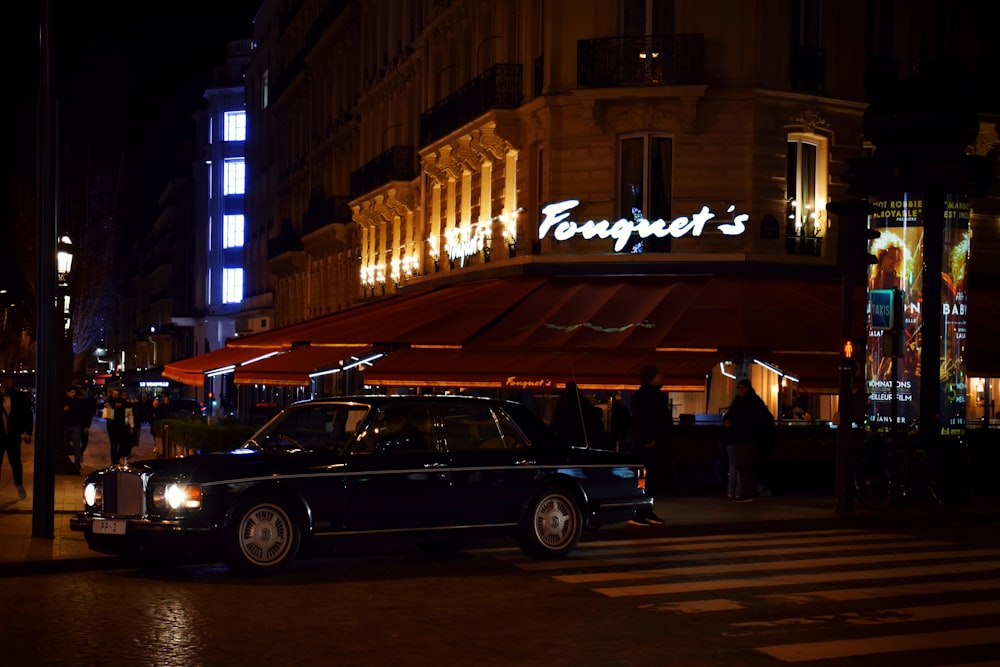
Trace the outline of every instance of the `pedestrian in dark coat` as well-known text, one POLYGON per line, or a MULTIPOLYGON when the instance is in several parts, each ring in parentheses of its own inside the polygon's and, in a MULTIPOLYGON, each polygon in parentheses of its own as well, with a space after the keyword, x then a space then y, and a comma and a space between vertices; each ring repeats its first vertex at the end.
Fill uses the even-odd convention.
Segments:
MULTIPOLYGON (((672 426, 672 412, 667 394, 662 391, 662 377, 655 366, 644 366, 639 373, 640 385, 633 395, 631 401, 631 426, 629 440, 631 451, 636 454, 646 467, 647 476, 646 487, 650 494, 662 493, 670 490, 671 482, 668 461, 668 451, 672 426)), ((660 525, 665 522, 651 511, 635 517, 628 522, 634 525, 660 525)))
POLYGON ((33 411, 28 396, 15 388, 15 382, 13 376, 5 376, 0 384, 0 412, 3 416, 0 420, 0 464, 2 464, 3 454, 7 455, 11 467, 12 479, 20 500, 26 499, 26 492, 23 483, 23 464, 21 458, 21 444, 31 444, 33 431, 33 411))
POLYGON ((608 445, 604 427, 602 409, 594 405, 580 392, 576 383, 571 381, 566 383, 564 391, 556 403, 552 424, 557 433, 567 444, 592 448, 604 448, 608 445))
POLYGON ((764 402, 755 392, 749 380, 744 379, 737 382, 737 393, 723 418, 726 445, 729 463, 728 496, 738 502, 749 502, 757 499, 757 477, 755 467, 755 456, 758 445, 765 436, 769 435, 769 425, 773 425, 773 417, 764 402))

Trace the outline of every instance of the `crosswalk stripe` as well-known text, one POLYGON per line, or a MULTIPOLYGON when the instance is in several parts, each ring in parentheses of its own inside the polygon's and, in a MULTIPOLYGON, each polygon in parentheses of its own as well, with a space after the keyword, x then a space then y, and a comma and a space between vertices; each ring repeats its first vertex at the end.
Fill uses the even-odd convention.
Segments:
POLYGON ((842 589, 760 595, 757 598, 802 604, 820 599, 839 602, 892 597, 902 597, 920 595, 930 595, 953 592, 982 591, 1000 589, 1000 579, 965 581, 949 580, 933 581, 887 586, 842 589))
MULTIPOLYGON (((830 601, 843 602, 884 598, 896 598, 910 596, 920 596, 960 592, 984 592, 1000 588, 1000 579, 965 581, 945 580, 901 585, 789 593, 756 595, 758 600, 797 604, 805 604, 822 599, 830 601)), ((685 614, 709 613, 742 609, 746 607, 745 603, 726 598, 711 598, 705 599, 673 601, 673 600, 653 602, 646 604, 641 608, 662 612, 677 612, 685 614)))
POLYGON ((971 549, 967 550, 934 552, 913 552, 849 556, 845 557, 769 561, 746 563, 729 563, 718 565, 704 565, 684 567, 672 567, 630 571, 626 572, 607 572, 565 575, 556 575, 554 579, 568 583, 589 583, 644 579, 671 576, 684 576, 710 574, 729 574, 739 572, 760 572, 780 570, 833 567, 866 564, 890 563, 902 561, 911 562, 923 559, 958 559, 1000 556, 1000 549, 971 549))
POLYGON ((990 571, 1000 569, 1000 562, 972 561, 896 568, 890 569, 839 571, 805 574, 794 574, 748 579, 733 578, 601 588, 594 588, 595 592, 608 597, 620 597, 687 593, 716 590, 758 588, 793 585, 833 583, 839 581, 880 579, 898 577, 930 576, 944 574, 963 574, 990 571))
POLYGON ((785 662, 803 662, 817 660, 826 660, 906 651, 929 650, 1000 643, 1000 626, 883 636, 863 639, 853 639, 822 641, 758 647, 755 650, 785 662))
POLYGON ((643 548, 641 556, 616 556, 610 553, 608 558, 600 559, 575 559, 571 561, 526 561, 515 566, 520 569, 534 572, 565 569, 569 563, 575 569, 603 567, 618 565, 630 565, 659 562, 686 561, 696 558, 700 560, 755 556, 776 556, 805 555, 813 553, 832 553, 840 551, 849 551, 856 554, 859 550, 874 551, 891 549, 920 548, 955 546, 954 542, 936 540, 920 541, 904 541, 869 544, 853 542, 845 544, 834 544, 819 546, 803 546, 783 548, 768 548, 741 550, 737 552, 697 551, 693 546, 690 552, 685 549, 682 554, 664 556, 661 551, 676 551, 675 548, 658 547, 652 555, 643 548))

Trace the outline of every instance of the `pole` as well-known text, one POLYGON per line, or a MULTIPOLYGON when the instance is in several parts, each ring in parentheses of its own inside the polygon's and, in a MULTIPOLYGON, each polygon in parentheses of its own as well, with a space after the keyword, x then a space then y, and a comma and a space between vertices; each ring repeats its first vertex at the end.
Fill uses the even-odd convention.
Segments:
POLYGON ((55 356, 56 284, 55 140, 53 103, 51 91, 51 17, 49 0, 43 0, 41 4, 40 23, 40 39, 39 98, 37 136, 38 256, 37 260, 38 278, 36 373, 36 400, 34 474, 33 482, 32 537, 54 538, 54 479, 53 458, 56 426, 58 422, 55 356))
MULTIPOLYGON (((826 209, 839 217, 839 261, 842 273, 842 341, 853 341, 855 313, 855 291, 862 268, 861 261, 863 247, 859 244, 864 236, 858 232, 867 228, 867 219, 872 210, 871 205, 863 199, 830 202, 826 209)), ((835 462, 835 512, 853 512, 853 495, 852 472, 854 456, 853 423, 854 396, 853 392, 854 366, 858 351, 866 348, 860 341, 854 348, 850 360, 844 353, 840 355, 838 404, 840 417, 838 426, 835 462)))

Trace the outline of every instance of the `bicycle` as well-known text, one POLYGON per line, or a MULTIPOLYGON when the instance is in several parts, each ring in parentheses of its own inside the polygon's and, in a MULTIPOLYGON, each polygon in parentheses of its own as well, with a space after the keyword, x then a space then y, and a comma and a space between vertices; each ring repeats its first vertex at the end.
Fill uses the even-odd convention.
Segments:
POLYGON ((854 482, 857 495, 863 504, 874 509, 883 509, 894 501, 915 497, 928 500, 938 505, 944 505, 949 498, 965 495, 966 490, 960 476, 955 487, 947 488, 940 482, 938 458, 920 446, 919 438, 909 428, 907 433, 876 434, 869 437, 860 445, 854 468, 854 482))

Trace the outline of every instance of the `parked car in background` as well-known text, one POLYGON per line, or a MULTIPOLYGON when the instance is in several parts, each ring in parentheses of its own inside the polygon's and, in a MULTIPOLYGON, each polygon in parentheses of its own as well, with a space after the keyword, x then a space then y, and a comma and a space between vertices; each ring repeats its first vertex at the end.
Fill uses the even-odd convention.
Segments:
POLYGON ((560 441, 548 425, 520 403, 456 396, 358 397, 299 402, 280 412, 241 447, 233 451, 180 458, 138 461, 94 472, 84 480, 85 509, 70 520, 72 529, 83 532, 90 547, 98 552, 161 558, 179 556, 224 560, 233 569, 247 573, 276 572, 290 563, 298 553, 365 536, 394 536, 433 548, 459 548, 464 538, 512 535, 525 553, 540 558, 564 556, 576 546, 583 529, 627 520, 639 509, 651 507, 653 499, 644 492, 645 468, 628 454, 574 447, 560 441))

